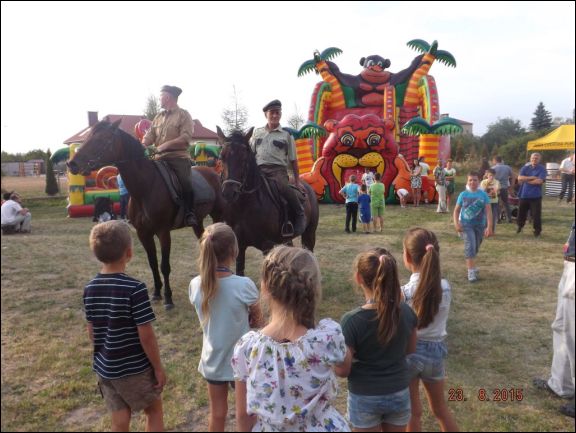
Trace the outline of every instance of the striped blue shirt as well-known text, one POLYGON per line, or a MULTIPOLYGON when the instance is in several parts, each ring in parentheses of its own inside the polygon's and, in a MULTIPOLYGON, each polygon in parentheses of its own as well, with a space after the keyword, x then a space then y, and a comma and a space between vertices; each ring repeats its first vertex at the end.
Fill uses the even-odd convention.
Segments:
POLYGON ((83 297, 86 319, 93 325, 94 345, 93 370, 100 376, 107 379, 115 379, 143 372, 152 367, 140 342, 137 326, 145 324, 155 319, 145 284, 123 273, 97 274, 95 278, 91 280, 85 288, 83 297))

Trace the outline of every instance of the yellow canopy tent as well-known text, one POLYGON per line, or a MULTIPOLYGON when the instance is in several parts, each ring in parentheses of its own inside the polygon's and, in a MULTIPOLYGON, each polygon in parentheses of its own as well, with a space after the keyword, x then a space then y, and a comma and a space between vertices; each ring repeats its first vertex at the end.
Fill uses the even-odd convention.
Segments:
POLYGON ((562 125, 545 136, 527 143, 527 151, 548 150, 575 149, 575 125, 562 125))

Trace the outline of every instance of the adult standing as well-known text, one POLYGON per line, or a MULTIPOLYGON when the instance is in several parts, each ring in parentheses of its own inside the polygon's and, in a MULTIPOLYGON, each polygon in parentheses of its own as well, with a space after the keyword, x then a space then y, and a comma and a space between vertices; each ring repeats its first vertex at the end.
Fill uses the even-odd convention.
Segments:
MULTIPOLYGON (((418 159, 419 163, 418 163, 421 168, 421 178, 427 178, 430 171, 430 165, 425 162, 425 158, 426 157, 422 156, 418 159)), ((428 204, 429 202, 428 192, 427 189, 423 189, 425 190, 421 190, 421 195, 424 199, 425 203, 428 204)))
POLYGON ((450 205, 451 197, 455 194, 455 182, 456 170, 453 166, 453 159, 448 159, 446 163, 446 167, 444 169, 445 173, 446 189, 446 198, 447 208, 449 211, 450 205))
POLYGON ((182 91, 179 87, 166 85, 161 88, 160 97, 161 112, 156 115, 150 128, 143 139, 143 146, 156 145, 155 159, 165 161, 176 174, 180 182, 182 190, 182 204, 185 210, 185 223, 189 226, 194 226, 198 223, 194 211, 194 195, 191 180, 191 167, 192 161, 188 149, 194 130, 194 123, 190 114, 178 106, 178 98, 182 91))
POLYGON ((256 156, 257 164, 266 176, 275 180, 278 186, 279 191, 295 214, 295 222, 293 228, 287 223, 282 230, 283 234, 288 237, 297 236, 304 232, 306 225, 306 220, 303 207, 294 188, 289 185, 289 179, 287 171, 288 167, 292 169, 295 187, 300 187, 299 170, 294 139, 289 132, 285 131, 280 125, 280 121, 282 114, 282 103, 278 100, 273 100, 262 108, 268 123, 263 127, 255 129, 250 140, 250 145, 256 156))
MULTIPOLYGON (((561 398, 574 398, 575 384, 574 380, 575 376, 575 226, 573 222, 569 238, 564 248, 564 270, 558 288, 558 296, 556 316, 552 324, 553 336, 553 357, 550 378, 547 380, 536 377, 533 382, 536 388, 548 391, 561 398)), ((574 399, 572 402, 560 407, 560 413, 574 418, 575 414, 574 399)))
POLYGON ((0 214, 1 212, 1 226, 14 226, 16 231, 22 233, 30 233, 31 229, 31 214, 28 208, 21 207, 21 198, 19 194, 15 192, 12 192, 7 200, 2 204, 0 214))
POLYGON ((561 173, 561 180, 562 184, 561 191, 559 197, 559 201, 560 203, 563 199, 568 188, 567 203, 571 203, 573 198, 575 174, 575 168, 574 159, 575 155, 573 151, 570 156, 562 161, 559 169, 561 173))
POLYGON ((446 173, 444 167, 444 162, 439 159, 435 168, 433 172, 435 179, 435 186, 439 196, 438 204, 436 212, 439 213, 447 213, 446 188, 446 173))
MULTIPOLYGON (((510 182, 513 177, 512 169, 508 165, 504 164, 503 160, 501 156, 496 156, 493 161, 494 164, 492 168, 494 170, 496 179, 500 183, 499 198, 505 207, 506 215, 508 223, 512 223, 510 204, 508 202, 510 182)), ((500 210, 498 205, 497 211, 498 213, 498 223, 500 223, 500 210)))
POLYGON ((546 169, 540 164, 541 156, 539 153, 533 153, 530 158, 530 162, 521 168, 518 178, 520 184, 519 199, 520 197, 517 224, 517 233, 521 232, 526 222, 528 210, 529 208, 533 219, 534 236, 539 237, 542 230, 541 214, 542 212, 542 184, 545 182, 547 174, 546 169))

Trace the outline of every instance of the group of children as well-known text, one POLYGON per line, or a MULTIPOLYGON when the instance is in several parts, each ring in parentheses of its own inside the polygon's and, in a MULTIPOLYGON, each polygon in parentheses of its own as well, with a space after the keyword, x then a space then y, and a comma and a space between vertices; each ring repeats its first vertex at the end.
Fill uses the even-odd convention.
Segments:
POLYGON ((381 177, 380 173, 373 174, 367 168, 362 177, 362 184, 358 186, 356 175, 351 175, 348 181, 339 192, 345 199, 346 212, 345 233, 356 232, 358 215, 358 210, 360 210, 360 220, 363 226, 364 233, 368 234, 372 232, 370 226, 373 222, 373 231, 383 232, 383 218, 385 203, 385 186, 381 181, 381 177), (352 229, 350 232, 350 221, 352 229))
MULTIPOLYGON (((456 431, 457 427, 444 397, 446 345, 446 325, 451 299, 450 285, 441 276, 438 242, 434 233, 421 228, 409 229, 403 240, 403 263, 412 274, 407 285, 400 286, 396 259, 383 247, 358 254, 353 267, 354 280, 365 298, 362 305, 345 314, 339 324, 331 319, 316 320, 317 308, 321 300, 321 277, 318 262, 309 250, 286 246, 275 247, 266 257, 262 266, 260 292, 249 278, 237 276, 230 269, 238 253, 237 241, 231 228, 221 222, 207 227, 200 241, 199 274, 189 285, 189 298, 197 313, 203 332, 203 348, 198 370, 207 383, 210 404, 209 431, 224 431, 229 385, 235 389, 236 420, 238 431, 349 431, 350 427, 368 431, 420 431, 422 410, 418 383, 423 382, 433 412, 443 431, 456 431), (348 378, 348 412, 346 418, 333 406, 337 391, 336 375, 348 378), (261 302, 268 306, 269 318, 264 322, 259 306, 261 302)), ((111 221, 94 226, 90 236, 90 246, 103 265, 100 273, 85 287, 84 300, 89 331, 94 343, 94 366, 106 404, 112 413, 112 427, 115 431, 128 429, 132 411, 143 409, 147 416, 147 430, 162 431, 163 425, 161 393, 166 381, 151 323, 154 317, 145 285, 123 273, 132 255, 130 229, 124 221, 111 221)))

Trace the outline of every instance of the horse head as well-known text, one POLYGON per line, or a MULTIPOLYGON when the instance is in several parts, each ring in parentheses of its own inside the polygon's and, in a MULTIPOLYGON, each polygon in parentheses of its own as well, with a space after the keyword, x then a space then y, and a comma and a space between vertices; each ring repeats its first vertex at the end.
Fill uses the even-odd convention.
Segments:
POLYGON ((88 175, 91 171, 105 166, 114 164, 121 159, 121 147, 120 142, 123 135, 128 135, 119 129, 120 120, 113 123, 104 120, 95 125, 87 139, 78 149, 74 156, 67 164, 70 170, 74 174, 79 174, 88 175))
POLYGON ((223 164, 222 179, 222 192, 225 199, 230 202, 235 202, 244 191, 249 187, 250 177, 254 175, 256 164, 255 156, 250 147, 249 142, 253 131, 253 127, 245 134, 239 130, 233 131, 230 136, 226 136, 221 129, 217 125, 217 132, 222 149, 220 156, 223 164))

